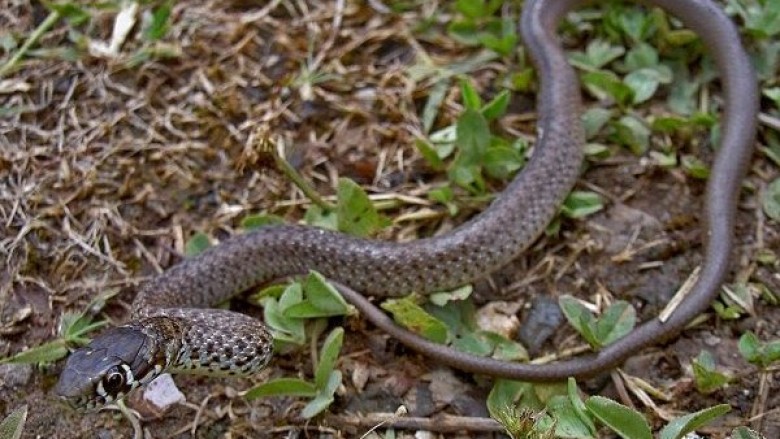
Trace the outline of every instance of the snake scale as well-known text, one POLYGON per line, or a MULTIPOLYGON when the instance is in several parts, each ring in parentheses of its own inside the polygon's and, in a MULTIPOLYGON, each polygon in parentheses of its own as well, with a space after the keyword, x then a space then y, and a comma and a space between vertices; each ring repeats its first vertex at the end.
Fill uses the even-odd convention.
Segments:
POLYGON ((254 373, 266 366, 272 355, 272 338, 262 323, 245 315, 209 307, 253 286, 284 277, 316 270, 333 280, 342 293, 369 321, 410 347, 440 363, 471 372, 521 380, 547 381, 592 375, 616 365, 640 349, 673 336, 710 305, 728 271, 739 188, 753 149, 758 105, 756 77, 734 26, 722 10, 710 0, 653 0, 642 3, 663 8, 697 33, 716 61, 725 100, 721 137, 705 196, 706 241, 703 266, 693 288, 667 320, 652 319, 597 353, 546 365, 528 365, 472 356, 428 341, 395 325, 393 321, 363 295, 378 297, 398 296, 413 291, 423 294, 453 288, 481 278, 510 261, 530 245, 545 228, 578 178, 583 156, 584 132, 580 121, 581 103, 578 81, 554 32, 565 13, 586 2, 578 0, 525 0, 519 30, 541 80, 538 96, 538 136, 531 160, 484 212, 446 234, 406 243, 395 243, 360 239, 312 227, 289 225, 266 227, 231 239, 175 266, 144 285, 136 297, 130 323, 106 331, 68 358, 55 392, 78 408, 96 408, 118 399, 166 371, 238 375, 254 373))

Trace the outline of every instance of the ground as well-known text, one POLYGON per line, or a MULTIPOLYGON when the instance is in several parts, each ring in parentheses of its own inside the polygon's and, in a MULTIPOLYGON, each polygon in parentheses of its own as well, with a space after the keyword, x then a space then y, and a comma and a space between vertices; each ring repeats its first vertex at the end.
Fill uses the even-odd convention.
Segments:
MULTIPOLYGON (((413 144, 424 132, 421 116, 428 96, 443 76, 420 76, 422 58, 440 67, 475 59, 480 48, 465 47, 441 30, 454 9, 409 1, 392 13, 380 2, 337 2, 273 1, 264 6, 242 1, 199 1, 173 5, 166 34, 159 40, 144 35, 138 22, 115 55, 100 53, 84 39, 110 41, 118 10, 93 10, 89 24, 61 20, 49 29, 18 67, 0 79, 0 221, 0 359, 55 338, 64 311, 81 311, 96 295, 116 293, 99 312, 114 325, 127 319, 137 285, 181 259, 188 238, 202 231, 217 241, 239 232, 240 219, 257 212, 272 213, 298 222, 310 202, 256 145, 266 135, 285 145, 287 160, 322 194, 332 196, 338 177, 350 177, 372 194, 386 194, 385 216, 398 219, 379 234, 381 239, 410 239, 450 228, 484 208, 486 201, 464 196, 459 214, 450 218, 444 205, 428 202, 425 194, 448 179, 428 165, 413 144)), ((600 194, 606 208, 582 219, 563 218, 558 232, 543 236, 524 256, 475 286, 480 306, 498 298, 517 308, 522 327, 552 325, 552 337, 523 339, 534 355, 565 354, 585 344, 570 327, 538 320, 565 293, 594 303, 624 299, 637 308, 640 320, 654 318, 702 259, 702 206, 705 182, 679 166, 667 167, 625 148, 611 147, 609 157, 589 158, 577 188, 600 194)), ((180 377, 175 380, 189 402, 142 424, 148 437, 356 437, 403 404, 410 409, 409 424, 423 427, 427 417, 440 429, 449 424, 434 417, 441 414, 455 415, 448 437, 493 437, 484 404, 492 380, 431 364, 355 316, 331 322, 348 328, 339 366, 346 379, 327 415, 305 423, 298 418, 303 403, 297 398, 272 398, 247 402, 237 393, 272 376, 312 376, 307 349, 277 357, 270 370, 250 380, 180 377)), ((582 390, 635 405, 658 429, 664 417, 729 402, 733 411, 702 430, 713 437, 724 437, 736 425, 747 425, 772 438, 780 435, 780 401, 776 366, 762 373, 739 356, 736 340, 749 329, 765 341, 780 338, 780 308, 753 290, 753 308, 730 321, 711 310, 675 339, 632 357, 618 373, 582 382, 582 390), (729 385, 705 396, 694 388, 691 362, 703 348, 711 352, 720 368, 735 376, 729 385), (620 376, 641 378, 658 391, 650 401, 637 398, 635 381, 620 376)), ((49 365, 0 365, 0 418, 26 403, 30 409, 23 437, 132 437, 131 423, 114 411, 84 415, 68 410, 52 394, 62 360, 49 365)), ((770 253, 780 248, 780 227, 762 211, 761 193, 780 173, 768 154, 756 153, 743 187, 729 285, 758 285, 780 295, 780 272, 770 253)), ((5 60, 18 46, 50 13, 40 3, 12 1, 0 15, 5 60)), ((518 91, 496 129, 507 136, 534 138, 534 85, 518 91)), ((496 94, 495 85, 518 66, 498 56, 465 69, 485 100, 496 94)), ((433 129, 451 125, 463 109, 458 82, 446 82, 433 129)), ((679 139, 678 151, 710 162, 712 151, 707 130, 679 139)), ((764 101, 759 147, 770 144, 779 124, 777 111, 764 101)), ((658 97, 635 110, 642 114, 669 111, 658 97)), ((704 107, 719 90, 716 83, 696 95, 704 107)), ((237 298, 232 306, 260 316, 261 312, 237 298)), ((664 133, 652 135, 653 149, 671 140, 664 133)), ((502 183, 490 181, 490 190, 500 192, 502 183)))

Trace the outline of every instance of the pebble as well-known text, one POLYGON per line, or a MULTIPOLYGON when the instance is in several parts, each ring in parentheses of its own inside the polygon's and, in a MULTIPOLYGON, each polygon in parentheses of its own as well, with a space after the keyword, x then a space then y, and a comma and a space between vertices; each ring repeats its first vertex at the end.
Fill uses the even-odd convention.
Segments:
POLYGON ((26 385, 31 379, 33 370, 31 364, 16 364, 10 363, 0 365, 0 387, 4 387, 12 390, 26 385))

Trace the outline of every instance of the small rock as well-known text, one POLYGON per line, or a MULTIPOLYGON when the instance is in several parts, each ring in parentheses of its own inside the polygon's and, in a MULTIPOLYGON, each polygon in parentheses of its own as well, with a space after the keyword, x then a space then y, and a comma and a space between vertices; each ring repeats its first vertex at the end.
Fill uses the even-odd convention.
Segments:
POLYGON ((364 363, 360 362, 354 362, 354 368, 351 375, 352 384, 357 390, 362 391, 365 387, 370 377, 370 370, 368 366, 364 363))
POLYGON ((170 374, 162 374, 149 384, 143 389, 139 398, 135 398, 133 406, 144 417, 158 418, 165 414, 168 409, 174 405, 185 401, 185 397, 176 386, 170 374))
POLYGON ((477 325, 480 329, 497 333, 508 339, 512 339, 516 333, 520 324, 519 320, 516 315, 520 308, 520 304, 515 302, 493 301, 482 307, 476 312, 475 319, 477 325))
POLYGON ((450 405, 458 415, 474 417, 488 417, 489 415, 485 402, 486 395, 482 395, 478 397, 465 393, 461 393, 452 401, 450 405))
POLYGON ((554 333, 559 326, 563 323, 564 317, 556 301, 552 298, 548 296, 538 296, 533 299, 531 306, 526 315, 518 334, 518 338, 533 356, 538 353, 542 346, 554 333))
POLYGON ((430 380, 430 390, 435 404, 440 408, 450 404, 463 390, 466 386, 462 381, 458 379, 450 369, 438 369, 431 372, 423 378, 430 380))
POLYGON ((401 398, 395 396, 380 388, 368 386, 370 388, 361 393, 349 397, 346 406, 347 411, 368 413, 366 412, 394 412, 402 403, 401 398))
POLYGON ((31 378, 32 374, 32 366, 29 364, 16 364, 10 363, 0 365, 0 388, 14 389, 25 386, 31 378))
POLYGON ((436 407, 434 403, 432 394, 428 385, 423 383, 420 383, 408 392, 405 397, 405 404, 408 408, 408 412, 413 416, 418 417, 427 417, 436 412, 436 407))

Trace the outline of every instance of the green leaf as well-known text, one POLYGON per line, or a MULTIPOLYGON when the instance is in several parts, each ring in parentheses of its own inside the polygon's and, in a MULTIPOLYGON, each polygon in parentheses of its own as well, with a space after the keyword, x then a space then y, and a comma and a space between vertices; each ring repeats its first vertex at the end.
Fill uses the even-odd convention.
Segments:
POLYGON ((280 298, 289 285, 277 284, 268 286, 253 294, 249 298, 250 302, 255 304, 259 304, 263 298, 268 297, 276 298, 276 299, 280 298))
POLYGON ((442 344, 447 342, 449 336, 446 325, 442 322, 426 312, 409 297, 387 300, 380 307, 393 314, 395 321, 404 327, 412 331, 421 335, 429 340, 442 344))
POLYGON ((727 404, 722 404, 704 409, 700 411, 683 416, 672 421, 663 428, 659 434, 660 439, 681 439, 686 435, 705 425, 711 421, 727 413, 731 410, 731 406, 727 404))
POLYGON ((644 417, 636 411, 607 398, 599 396, 594 396, 587 399, 585 405, 590 413, 594 415, 599 421, 611 429, 624 439, 652 439, 652 434, 648 424, 644 417))
POLYGON ((325 210, 318 205, 312 204, 307 210, 304 215, 304 220, 306 224, 330 230, 338 230, 338 217, 337 213, 329 210, 325 210))
POLYGON ((581 302, 571 295, 561 295, 558 300, 560 308, 570 325, 582 335, 593 346, 597 346, 598 341, 593 333, 592 326, 596 324, 591 313, 581 302))
POLYGON ((169 27, 169 21, 171 10, 172 1, 168 0, 159 7, 154 10, 152 14, 152 20, 148 27, 144 32, 144 36, 147 41, 154 41, 163 38, 167 32, 169 27))
POLYGON ((731 305, 726 306, 721 301, 716 301, 712 303, 712 307, 720 318, 726 320, 734 320, 740 318, 742 310, 739 306, 731 305))
POLYGON ((758 433, 744 426, 736 427, 732 432, 732 439, 765 439, 758 433))
POLYGON ((599 338, 596 331, 596 321, 591 314, 581 314, 580 317, 580 321, 579 326, 581 329, 581 335, 595 350, 603 346, 603 344, 599 338))
POLYGON ((318 364, 315 373, 315 384, 318 389, 324 389, 327 385, 328 380, 332 373, 343 343, 344 329, 339 327, 333 329, 327 337, 323 344, 318 364))
POLYGON ((77 6, 77 2, 70 2, 52 3, 46 2, 46 8, 57 13, 68 21, 70 25, 76 27, 88 21, 91 17, 90 13, 81 7, 77 6))
POLYGON ((89 339, 86 335, 99 329, 107 325, 109 323, 104 320, 94 322, 83 314, 79 314, 77 318, 68 326, 64 328, 62 332, 64 340, 68 343, 80 345, 84 345, 88 343, 89 339))
POLYGON ((442 160, 439 156, 435 148, 428 142, 424 139, 418 138, 415 141, 415 145, 417 149, 426 161, 431 168, 435 170, 440 170, 444 169, 444 164, 442 160))
POLYGON ((468 110, 479 111, 482 106, 482 102, 478 92, 474 88, 472 83, 470 79, 466 77, 461 77, 459 81, 460 82, 461 92, 465 108, 468 110))
POLYGON ((0 439, 20 439, 25 424, 29 406, 25 405, 10 413, 0 424, 0 439))
POLYGON ((623 55, 625 51, 623 47, 610 44, 608 41, 597 39, 591 41, 588 45, 585 53, 579 52, 575 52, 570 55, 570 60, 573 65, 582 69, 590 71, 596 71, 603 67, 607 64, 623 55))
POLYGON ((572 403, 567 396, 557 395, 551 398, 547 403, 547 407, 550 413, 557 421, 555 431, 557 437, 569 438, 586 439, 595 438, 595 436, 591 431, 587 423, 583 422, 579 416, 572 403))
POLYGON ((619 77, 610 71, 585 72, 581 77, 581 81, 586 88, 596 99, 603 100, 610 98, 619 104, 623 105, 631 102, 633 93, 632 89, 621 81, 619 77))
POLYGON ((600 132, 606 124, 611 118, 614 113, 610 110, 605 108, 593 107, 585 111, 582 116, 582 120, 585 130, 587 139, 590 139, 600 132))
POLYGON ((575 379, 570 376, 567 380, 567 395, 580 421, 586 425, 590 434, 595 436, 597 432, 595 424, 588 414, 586 406, 580 397, 575 379))
POLYGON ((558 305, 566 318, 569 322, 578 332, 582 333, 582 327, 583 317, 584 315, 587 323, 588 316, 593 319, 593 316, 587 308, 578 300, 573 295, 565 294, 558 298, 558 305))
POLYGON ((742 356, 749 362, 754 364, 763 369, 767 367, 774 362, 780 360, 780 340, 775 340, 765 344, 761 342, 753 332, 747 330, 740 338, 738 345, 739 350, 742 356))
POLYGON ((780 221, 780 177, 768 185, 764 192, 762 194, 762 201, 763 209, 767 216, 776 221, 780 221))
POLYGON ((497 18, 488 20, 484 27, 484 32, 480 32, 477 36, 478 41, 485 47, 496 52, 502 56, 509 56, 515 51, 518 39, 514 21, 510 18, 497 18))
POLYGON ((665 133, 672 133, 679 132, 690 127, 692 125, 688 119, 675 115, 670 115, 666 116, 661 116, 654 118, 651 124, 652 131, 659 131, 665 133))
POLYGON ((287 396, 314 397, 317 393, 317 389, 314 384, 298 378, 279 378, 261 384, 249 390, 245 395, 246 400, 253 400, 261 397, 278 396, 287 396))
POLYGON ((601 347, 610 344, 627 334, 633 329, 636 321, 636 316, 634 308, 628 302, 622 301, 617 301, 608 307, 596 324, 596 331, 601 347))
POLYGON ((491 136, 487 121, 483 115, 477 111, 472 109, 467 109, 459 118, 457 122, 457 144, 460 148, 461 156, 464 165, 475 165, 481 162, 481 160, 491 140, 491 136))
POLYGON ((364 237, 370 236, 382 227, 382 222, 378 213, 365 192, 358 184, 347 178, 340 178, 338 184, 337 222, 338 226, 338 230, 355 236, 364 237))
POLYGON ((561 212, 567 217, 575 219, 584 217, 590 215, 603 209, 604 206, 601 197, 597 193, 588 191, 572 191, 567 197, 561 207, 561 212))
POLYGON ((650 131, 643 121, 633 116, 623 116, 616 122, 611 125, 614 131, 611 137, 614 141, 628 148, 636 155, 643 155, 647 150, 649 146, 650 131))
POLYGON ((659 66, 659 60, 658 51, 651 45, 645 42, 641 42, 630 49, 625 58, 625 66, 629 71, 633 71, 645 68, 654 68, 659 66))
MULTIPOLYGON (((322 317, 344 315, 348 313, 350 307, 334 287, 318 272, 312 271, 307 277, 303 285, 303 292, 307 301, 311 303, 319 312, 318 314, 306 316, 298 315, 294 317, 322 317)), ((286 313, 288 315, 293 316, 292 314, 286 313)))
POLYGON ((682 156, 681 161, 682 166, 686 173, 691 176, 695 178, 702 179, 706 179, 710 176, 710 171, 706 164, 700 159, 693 155, 687 154, 682 156))
POLYGON ((485 357, 489 355, 493 352, 495 344, 487 337, 481 333, 469 332, 460 337, 456 338, 451 344, 452 347, 462 352, 465 352, 477 356, 485 357))
POLYGON ((475 22, 468 20, 454 20, 449 23, 447 27, 447 32, 453 39, 462 44, 474 46, 479 44, 479 30, 475 22))
POLYGON ((450 80, 442 79, 434 84, 429 92, 428 97, 423 108, 422 117, 421 116, 424 133, 429 133, 435 122, 443 101, 449 89, 450 80))
POLYGON ((528 67, 511 75, 511 84, 514 89, 521 92, 526 92, 530 91, 532 85, 535 72, 532 68, 528 67))
POLYGON ((523 345, 515 341, 509 340, 498 334, 482 331, 495 345, 492 357, 493 358, 504 361, 525 362, 530 359, 528 352, 523 345))
POLYGON ((643 68, 630 72, 624 79, 624 83, 633 90, 633 103, 641 103, 650 99, 655 93, 661 83, 668 83, 671 79, 671 73, 668 69, 662 70, 655 68, 643 68))
POLYGON ((477 331, 478 329, 474 321, 474 317, 476 310, 472 301, 467 299, 465 300, 457 300, 449 301, 445 306, 437 306, 433 304, 428 304, 424 309, 431 315, 446 325, 449 330, 450 334, 458 336, 477 331))
POLYGON ((698 391, 704 394, 709 394, 722 387, 729 382, 729 377, 726 375, 717 371, 714 359, 708 351, 702 350, 698 356, 692 362, 692 366, 696 387, 698 391))
POLYGON ((273 297, 266 297, 261 300, 263 308, 264 321, 271 329, 276 340, 297 345, 303 345, 306 341, 304 320, 295 318, 291 318, 284 315, 284 310, 298 303, 302 300, 301 295, 301 288, 299 284, 292 284, 287 288, 278 301, 273 297))
POLYGON ((454 201, 454 192, 450 186, 444 186, 437 188, 435 188, 428 192, 428 198, 433 201, 440 203, 446 206, 450 216, 455 216, 459 211, 459 207, 454 201))
POLYGON ((772 87, 770 88, 765 88, 762 90, 762 94, 773 101, 774 105, 776 109, 780 109, 780 87, 772 87))
POLYGON ((530 391, 533 386, 529 383, 504 379, 496 379, 488 397, 486 403, 489 413, 494 419, 498 420, 502 412, 509 408, 514 407, 524 393, 530 391))
POLYGON ((201 253, 207 249, 211 246, 211 242, 209 236, 201 232, 197 232, 185 243, 185 257, 193 257, 201 253))
POLYGON ((768 342, 765 347, 764 352, 765 350, 765 360, 768 365, 776 361, 780 360, 780 340, 773 340, 775 341, 768 342))
POLYGON ((503 90, 487 104, 480 109, 481 114, 489 121, 502 117, 506 112, 510 99, 510 92, 507 90, 503 90))
POLYGON ((467 299, 471 295, 473 288, 471 284, 468 284, 451 291, 441 292, 431 294, 428 299, 432 303, 441 307, 446 305, 449 301, 458 301, 467 299))
POLYGON ((485 9, 484 0, 457 0, 455 6, 458 11, 465 16, 473 19, 478 18, 485 16, 485 9))
POLYGON ((611 151, 609 147, 603 144, 599 143, 586 143, 584 147, 584 152, 588 159, 595 160, 602 160, 607 158, 611 155, 611 151))
POLYGON ((481 167, 477 165, 471 165, 466 163, 460 156, 448 171, 448 176, 451 181, 468 190, 474 193, 483 193, 485 189, 485 183, 481 173, 481 167))
POLYGON ((342 375, 340 371, 336 370, 330 374, 326 386, 302 409, 301 416, 306 419, 312 418, 326 409, 327 409, 334 400, 334 396, 335 392, 342 383, 342 375))
POLYGON ((524 165, 525 161, 523 156, 513 148, 508 146, 499 145, 489 147, 485 152, 482 162, 487 174, 496 179, 505 180, 509 178, 524 165))
POLYGON ((58 339, 53 341, 37 346, 28 349, 6 358, 0 359, 0 364, 9 363, 24 363, 29 364, 52 363, 67 356, 68 352, 65 340, 58 339))
POLYGON ((249 215, 243 218, 240 223, 240 227, 246 230, 254 230, 263 227, 267 226, 284 224, 285 223, 284 219, 276 215, 268 214, 260 214, 256 215, 249 215))

